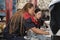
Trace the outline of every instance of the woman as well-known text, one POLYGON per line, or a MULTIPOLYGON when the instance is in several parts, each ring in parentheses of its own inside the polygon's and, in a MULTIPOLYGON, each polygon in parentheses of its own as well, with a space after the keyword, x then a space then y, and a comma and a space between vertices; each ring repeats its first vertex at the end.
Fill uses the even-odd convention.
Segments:
MULTIPOLYGON (((26 35, 25 32, 26 28, 27 29, 24 24, 24 27, 23 25, 25 22, 25 20, 23 20, 23 15, 26 13, 30 13, 32 16, 34 12, 34 8, 33 4, 29 3, 27 3, 23 8, 23 9, 16 12, 11 19, 7 25, 7 27, 5 28, 3 32, 4 36, 7 40, 25 40, 24 37, 26 35), (32 10, 33 10, 33 11, 32 12, 32 10)), ((28 17, 27 14, 26 17, 28 17)), ((25 18, 24 17, 24 19, 25 19, 25 18)))
POLYGON ((42 10, 41 9, 37 7, 35 10, 35 17, 34 17, 36 21, 37 21, 41 24, 39 25, 40 27, 43 26, 44 23, 47 29, 48 27, 46 23, 45 23, 42 17, 43 17, 42 10))
POLYGON ((48 32, 41 32, 43 31, 37 28, 36 27, 32 21, 31 17, 32 19, 34 15, 34 8, 33 4, 29 3, 27 3, 23 8, 23 9, 16 12, 14 16, 13 16, 9 22, 9 23, 5 29, 4 30, 4 37, 8 40, 25 40, 24 37, 26 34, 25 33, 27 32, 24 32, 30 29, 32 29, 32 31, 36 32, 34 33, 43 34, 48 34, 48 32))
MULTIPOLYGON (((35 16, 32 18, 35 20, 32 21, 38 30, 39 28, 40 30, 41 31, 40 34, 37 34, 35 33, 31 30, 28 31, 28 35, 30 38, 30 40, 32 39, 32 40, 36 39, 37 40, 46 40, 46 37, 43 35, 47 35, 43 32, 45 32, 45 29, 44 28, 40 29, 43 25, 44 23, 44 21, 42 19, 42 11, 38 8, 36 8, 35 11, 35 16)), ((46 33, 47 33, 47 32, 46 31, 46 33)))
MULTIPOLYGON (((48 35, 49 33, 50 32, 46 32, 43 30, 38 29, 37 26, 41 26, 38 24, 38 20, 35 19, 40 19, 41 15, 37 14, 40 16, 34 17, 36 16, 34 10, 34 8, 32 6, 30 10, 28 7, 24 7, 28 9, 29 9, 27 13, 27 11, 23 14, 24 20, 25 18, 25 23, 24 24, 25 28, 30 29, 34 32, 38 34, 43 34, 48 35)), ((25 8, 24 10, 26 10, 25 8)), ((37 10, 36 9, 36 11, 37 11, 37 10)), ((40 12, 41 12, 41 11, 40 10, 40 12)))

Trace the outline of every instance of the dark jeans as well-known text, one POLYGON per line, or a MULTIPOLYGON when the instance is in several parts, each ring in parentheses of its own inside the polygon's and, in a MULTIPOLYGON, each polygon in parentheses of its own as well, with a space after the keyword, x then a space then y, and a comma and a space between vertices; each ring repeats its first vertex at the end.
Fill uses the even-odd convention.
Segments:
POLYGON ((9 38, 6 40, 25 40, 24 37, 11 37, 13 38, 9 38))

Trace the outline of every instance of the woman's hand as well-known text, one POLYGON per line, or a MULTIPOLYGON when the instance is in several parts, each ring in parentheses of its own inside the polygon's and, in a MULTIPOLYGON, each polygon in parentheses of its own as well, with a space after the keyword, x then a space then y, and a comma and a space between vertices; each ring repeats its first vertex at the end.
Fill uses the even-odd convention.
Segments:
POLYGON ((35 27, 34 27, 30 29, 32 30, 32 31, 38 34, 43 35, 49 35, 49 32, 47 32, 43 30, 39 29, 35 27))
POLYGON ((44 32, 44 35, 49 35, 49 32, 44 32))

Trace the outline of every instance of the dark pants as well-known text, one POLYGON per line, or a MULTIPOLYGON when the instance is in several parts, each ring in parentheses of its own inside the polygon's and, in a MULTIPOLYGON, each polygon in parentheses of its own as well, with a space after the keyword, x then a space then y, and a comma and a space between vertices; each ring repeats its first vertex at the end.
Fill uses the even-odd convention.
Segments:
POLYGON ((6 40, 25 40, 24 37, 11 37, 13 38, 9 38, 6 40))

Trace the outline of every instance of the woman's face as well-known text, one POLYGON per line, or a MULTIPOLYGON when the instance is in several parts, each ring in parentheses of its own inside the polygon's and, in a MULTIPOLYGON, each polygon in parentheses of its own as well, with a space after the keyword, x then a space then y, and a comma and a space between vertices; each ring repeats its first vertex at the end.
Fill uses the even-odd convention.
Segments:
POLYGON ((35 16, 37 19, 40 19, 42 15, 42 12, 40 11, 36 13, 35 16))
POLYGON ((28 12, 32 15, 34 15, 34 7, 30 7, 32 8, 28 8, 28 12))

